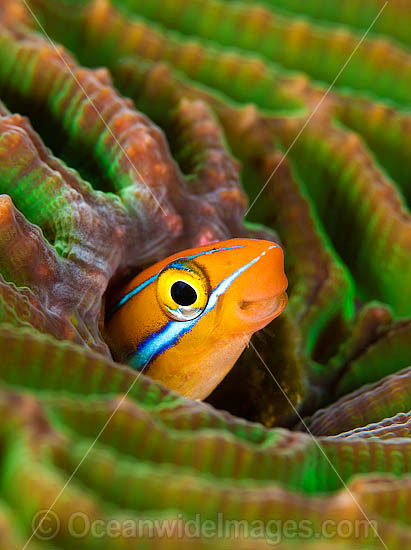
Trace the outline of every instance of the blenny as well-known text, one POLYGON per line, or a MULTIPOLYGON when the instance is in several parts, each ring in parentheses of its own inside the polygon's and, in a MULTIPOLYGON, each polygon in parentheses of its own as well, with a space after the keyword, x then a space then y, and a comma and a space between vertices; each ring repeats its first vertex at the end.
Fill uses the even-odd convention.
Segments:
POLYGON ((278 244, 264 240, 244 239, 232 239, 226 241, 179 252, 159 262, 140 273, 123 288, 109 306, 105 324, 106 337, 115 359, 132 367, 163 383, 168 387, 191 399, 205 399, 230 370, 254 333, 265 326, 283 311, 287 303, 287 280, 283 266, 283 251, 278 244))

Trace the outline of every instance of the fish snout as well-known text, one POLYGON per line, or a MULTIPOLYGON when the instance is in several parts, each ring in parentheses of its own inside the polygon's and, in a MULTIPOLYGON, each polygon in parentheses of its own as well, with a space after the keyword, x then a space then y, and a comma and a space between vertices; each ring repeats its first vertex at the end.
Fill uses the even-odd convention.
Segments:
POLYGON ((238 303, 238 311, 239 315, 242 319, 250 324, 250 329, 254 331, 262 328, 281 313, 285 309, 288 299, 286 292, 288 284, 287 278, 284 271, 284 256, 281 247, 272 243, 268 243, 268 246, 260 253, 258 261, 250 268, 247 279, 244 283, 241 294, 241 298, 238 303))

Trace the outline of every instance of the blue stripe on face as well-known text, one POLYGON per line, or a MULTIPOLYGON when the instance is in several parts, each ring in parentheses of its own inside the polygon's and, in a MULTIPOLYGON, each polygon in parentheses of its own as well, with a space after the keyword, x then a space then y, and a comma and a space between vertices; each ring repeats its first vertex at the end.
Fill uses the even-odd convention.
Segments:
POLYGON ((137 287, 128 293, 114 306, 110 310, 107 315, 107 319, 111 317, 121 306, 138 293, 150 284, 155 281, 158 276, 158 274, 156 274, 148 279, 142 283, 137 287))
MULTIPOLYGON (((175 321, 171 320, 161 329, 158 332, 154 333, 139 345, 137 351, 125 362, 136 369, 139 370, 148 365, 151 360, 157 357, 178 343, 179 340, 186 334, 207 314, 214 309, 220 296, 225 293, 234 281, 245 271, 257 262, 267 253, 265 251, 243 266, 238 269, 220 283, 210 295, 207 305, 203 312, 197 317, 190 321, 175 321)), ((276 248, 277 244, 267 249, 276 248)))
MULTIPOLYGON (((129 292, 116 304, 109 311, 106 316, 106 321, 123 305, 131 298, 137 294, 146 287, 157 279, 159 273, 148 279, 142 283, 137 287, 129 292)), ((179 260, 184 259, 193 259, 200 256, 214 253, 227 250, 243 248, 244 247, 241 245, 236 246, 214 249, 189 256, 183 256, 174 260, 173 263, 179 260)))

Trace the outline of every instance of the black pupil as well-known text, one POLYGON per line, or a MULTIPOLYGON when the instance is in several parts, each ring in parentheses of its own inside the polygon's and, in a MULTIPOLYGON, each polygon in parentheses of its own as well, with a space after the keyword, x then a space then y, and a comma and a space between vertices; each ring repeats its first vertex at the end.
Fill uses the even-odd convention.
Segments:
POLYGON ((176 281, 171 287, 171 296, 175 302, 179 305, 184 306, 188 306, 194 303, 197 299, 197 295, 195 289, 190 285, 182 281, 176 281))

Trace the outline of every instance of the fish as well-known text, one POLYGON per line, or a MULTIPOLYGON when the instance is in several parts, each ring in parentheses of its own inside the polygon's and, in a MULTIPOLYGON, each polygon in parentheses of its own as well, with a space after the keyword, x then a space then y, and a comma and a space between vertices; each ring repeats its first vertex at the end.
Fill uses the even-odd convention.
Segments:
POLYGON ((124 363, 190 399, 203 400, 210 394, 232 368, 255 332, 263 328, 283 311, 287 303, 287 279, 284 269, 284 255, 280 244, 265 240, 236 238, 179 252, 162 260, 141 272, 122 288, 108 304, 104 330, 106 340, 116 361, 124 363))

